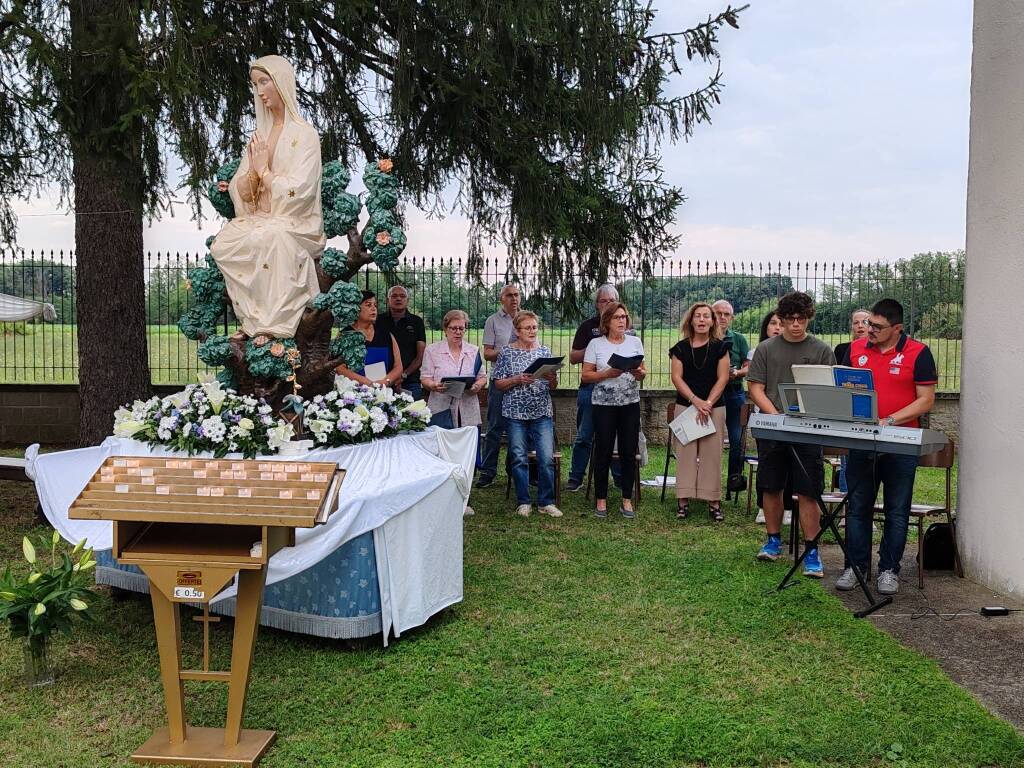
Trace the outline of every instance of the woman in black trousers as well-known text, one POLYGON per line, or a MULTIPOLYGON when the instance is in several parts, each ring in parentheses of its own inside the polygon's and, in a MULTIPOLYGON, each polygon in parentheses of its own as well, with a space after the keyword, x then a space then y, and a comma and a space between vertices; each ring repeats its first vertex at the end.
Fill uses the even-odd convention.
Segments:
POLYGON ((644 348, 639 338, 628 334, 631 325, 628 311, 624 304, 616 302, 607 306, 602 313, 599 328, 602 335, 591 340, 585 352, 581 377, 582 384, 595 384, 592 397, 594 433, 593 465, 595 482, 595 514, 599 517, 607 516, 608 474, 616 440, 621 468, 621 485, 623 496, 620 512, 627 520, 636 516, 632 503, 633 486, 637 479, 636 456, 640 427, 639 383, 647 373, 643 362, 644 348), (609 365, 612 355, 624 358, 640 357, 640 362, 628 370, 609 365))

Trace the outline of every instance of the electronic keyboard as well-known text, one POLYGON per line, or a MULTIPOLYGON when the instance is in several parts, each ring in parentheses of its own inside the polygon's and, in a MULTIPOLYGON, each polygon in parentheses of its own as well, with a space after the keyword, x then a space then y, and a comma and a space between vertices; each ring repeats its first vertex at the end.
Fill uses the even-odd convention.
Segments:
POLYGON ((948 439, 944 433, 929 429, 913 428, 834 420, 803 416, 792 416, 781 414, 752 413, 749 418, 748 426, 755 438, 818 445, 835 448, 874 451, 881 453, 921 456, 937 452, 946 446, 948 439))

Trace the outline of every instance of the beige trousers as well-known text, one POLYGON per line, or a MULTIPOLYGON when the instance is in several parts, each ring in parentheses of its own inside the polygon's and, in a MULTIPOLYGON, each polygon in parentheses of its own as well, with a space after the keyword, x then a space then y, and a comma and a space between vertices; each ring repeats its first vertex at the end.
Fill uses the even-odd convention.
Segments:
POLYGON ((712 421, 715 427, 715 432, 683 446, 674 435, 672 441, 676 460, 676 494, 677 498, 719 501, 722 495, 721 467, 726 418, 725 406, 712 409, 712 421))

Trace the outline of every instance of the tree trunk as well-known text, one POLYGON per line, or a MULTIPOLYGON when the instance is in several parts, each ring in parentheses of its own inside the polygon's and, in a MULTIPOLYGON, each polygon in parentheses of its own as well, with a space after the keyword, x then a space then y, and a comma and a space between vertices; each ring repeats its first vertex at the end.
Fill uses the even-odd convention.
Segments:
POLYGON ((114 412, 120 404, 149 396, 151 385, 147 351, 143 257, 142 120, 125 121, 128 115, 139 112, 130 102, 130 73, 118 61, 120 55, 132 60, 138 56, 137 8, 125 0, 74 0, 70 4, 72 40, 70 120, 76 124, 72 137, 76 219, 78 345, 81 407, 80 443, 94 445, 111 433, 114 412))

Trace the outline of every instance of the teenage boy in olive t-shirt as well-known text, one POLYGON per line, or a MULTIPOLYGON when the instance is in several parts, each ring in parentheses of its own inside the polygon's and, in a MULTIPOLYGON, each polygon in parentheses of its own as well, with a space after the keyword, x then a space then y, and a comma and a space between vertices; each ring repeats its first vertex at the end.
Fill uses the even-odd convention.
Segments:
MULTIPOLYGON (((797 495, 800 520, 808 549, 804 562, 804 576, 822 579, 824 572, 816 547, 811 544, 820 527, 820 512, 817 501, 823 486, 822 450, 820 446, 792 444, 803 470, 798 466, 788 443, 758 438, 758 462, 757 487, 762 493, 767 535, 767 541, 756 556, 760 560, 777 560, 782 554, 781 532, 784 505, 783 494, 788 479, 792 479, 792 488, 797 495)), ((807 333, 807 327, 815 311, 813 301, 805 292, 790 292, 779 299, 776 314, 782 324, 782 334, 758 344, 747 375, 749 395, 754 404, 764 413, 780 413, 782 408, 777 385, 794 381, 791 366, 795 364, 835 364, 834 352, 827 344, 807 333)))

